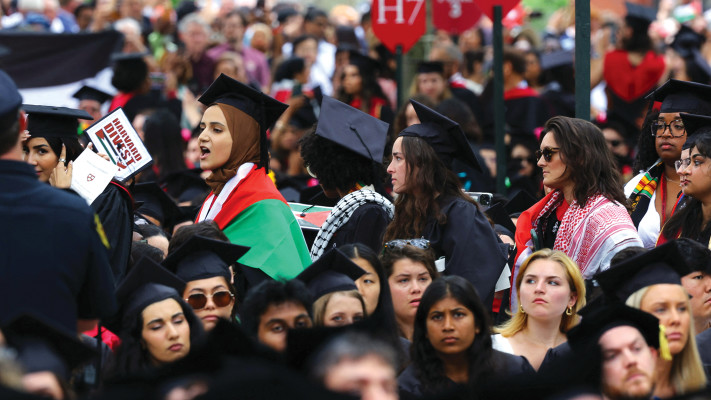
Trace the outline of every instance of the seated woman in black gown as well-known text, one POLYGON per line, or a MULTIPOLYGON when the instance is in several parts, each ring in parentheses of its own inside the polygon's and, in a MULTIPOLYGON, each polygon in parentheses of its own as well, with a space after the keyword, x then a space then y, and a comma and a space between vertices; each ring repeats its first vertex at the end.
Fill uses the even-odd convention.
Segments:
POLYGON ((461 385, 472 391, 479 392, 494 379, 499 380, 513 375, 532 373, 532 368, 523 357, 506 354, 493 349, 490 333, 491 327, 490 318, 473 285, 463 278, 456 276, 445 276, 433 282, 424 293, 415 318, 415 326, 411 351, 412 362, 399 377, 400 389, 404 397, 430 395, 444 392, 461 385))

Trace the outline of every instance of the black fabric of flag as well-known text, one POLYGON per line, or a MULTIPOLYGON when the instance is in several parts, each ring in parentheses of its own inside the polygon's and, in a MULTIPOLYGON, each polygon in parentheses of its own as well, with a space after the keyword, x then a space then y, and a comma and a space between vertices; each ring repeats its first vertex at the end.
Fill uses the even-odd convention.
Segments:
POLYGON ((110 55, 115 52, 122 39, 122 35, 116 31, 110 31, 98 33, 58 34, 32 33, 24 32, 0 31, 0 45, 8 48, 10 53, 0 57, 0 66, 15 82, 20 89, 36 88, 61 85, 75 82, 94 76, 100 71, 110 65, 110 55))

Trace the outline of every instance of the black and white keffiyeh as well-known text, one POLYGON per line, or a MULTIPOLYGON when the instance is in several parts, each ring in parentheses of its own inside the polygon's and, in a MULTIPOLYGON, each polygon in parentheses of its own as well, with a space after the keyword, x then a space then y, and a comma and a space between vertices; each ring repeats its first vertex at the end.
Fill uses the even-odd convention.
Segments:
POLYGON ((387 213, 391 220, 394 216, 394 207, 392 203, 383 196, 374 191, 365 188, 348 194, 338 201, 319 231, 311 249, 311 258, 315 261, 321 256, 336 231, 348 221, 356 209, 362 205, 369 202, 380 205, 387 213))

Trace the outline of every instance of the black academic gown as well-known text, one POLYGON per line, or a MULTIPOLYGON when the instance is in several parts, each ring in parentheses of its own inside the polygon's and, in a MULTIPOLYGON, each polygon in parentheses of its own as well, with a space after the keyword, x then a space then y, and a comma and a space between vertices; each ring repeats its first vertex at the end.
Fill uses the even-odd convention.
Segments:
POLYGON ((98 216, 102 224, 110 246, 108 250, 109 260, 114 278, 114 282, 121 282, 126 273, 130 256, 132 238, 133 220, 133 201, 128 191, 122 186, 115 182, 111 182, 106 188, 94 201, 90 206, 98 216))
POLYGON ((359 206, 353 213, 350 219, 335 232, 328 244, 327 249, 339 247, 346 244, 361 243, 369 247, 378 255, 382 248, 384 232, 391 220, 386 212, 380 205, 372 203, 366 203, 359 206))
MULTIPOLYGON (((521 356, 517 356, 494 350, 493 351, 493 372, 491 375, 497 381, 505 381, 508 377, 525 376, 530 376, 536 373, 525 358, 521 356)), ((398 377, 398 382, 400 398, 407 399, 420 398, 428 391, 422 385, 418 377, 414 364, 410 364, 398 377)), ((456 383, 450 380, 451 386, 455 387, 456 383)))
POLYGON ((447 216, 446 224, 439 224, 434 217, 430 218, 423 233, 424 238, 429 240, 435 254, 435 258, 445 257, 445 275, 457 275, 465 278, 473 284, 487 309, 491 308, 496 283, 507 261, 507 255, 502 252, 498 246, 501 242, 484 214, 476 205, 461 198, 448 197, 438 200, 441 212, 447 216))

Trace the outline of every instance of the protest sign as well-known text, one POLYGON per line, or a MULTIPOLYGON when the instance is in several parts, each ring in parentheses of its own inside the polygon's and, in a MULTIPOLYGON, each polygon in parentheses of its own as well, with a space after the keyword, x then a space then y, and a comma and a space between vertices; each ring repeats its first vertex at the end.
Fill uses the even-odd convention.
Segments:
POLYGON ((118 181, 125 182, 152 164, 152 158, 135 130, 121 108, 118 108, 85 130, 97 151, 106 153, 110 159, 118 168, 115 177, 118 181))

